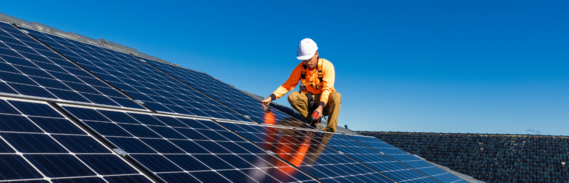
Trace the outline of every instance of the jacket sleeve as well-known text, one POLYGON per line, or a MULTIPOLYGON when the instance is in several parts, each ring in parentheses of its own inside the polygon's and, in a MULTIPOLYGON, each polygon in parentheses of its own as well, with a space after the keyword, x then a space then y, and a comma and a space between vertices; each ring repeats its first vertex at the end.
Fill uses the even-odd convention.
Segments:
POLYGON ((301 72, 303 68, 302 65, 302 63, 300 63, 292 72, 288 80, 275 91, 273 92, 271 96, 272 100, 275 100, 283 96, 290 91, 294 89, 299 82, 301 78, 301 72))
POLYGON ((335 80, 335 70, 333 64, 329 62, 326 63, 328 64, 323 64, 323 76, 322 91, 320 101, 320 106, 325 107, 329 99, 329 97, 331 93, 334 86, 335 80))

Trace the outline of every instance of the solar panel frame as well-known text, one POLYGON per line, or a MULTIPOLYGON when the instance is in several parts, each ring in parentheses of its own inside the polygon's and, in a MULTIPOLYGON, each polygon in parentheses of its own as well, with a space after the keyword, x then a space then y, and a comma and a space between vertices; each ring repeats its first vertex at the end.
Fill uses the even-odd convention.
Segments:
POLYGON ((294 177, 283 171, 295 168, 271 155, 232 132, 220 126, 213 121, 181 116, 174 116, 162 114, 112 110, 101 108, 84 108, 78 105, 63 104, 59 105, 75 118, 99 134, 107 141, 127 152, 128 157, 149 172, 156 175, 160 181, 171 181, 180 180, 184 178, 202 180, 211 178, 212 173, 217 174, 217 181, 226 180, 237 177, 254 178, 254 180, 279 181, 286 179, 291 181, 314 182, 311 177, 301 172, 294 172, 294 177), (134 118, 132 114, 141 115, 140 118, 134 118), (145 123, 138 119, 146 119, 145 123), (226 174, 233 177, 220 176, 226 174), (103 123, 105 126, 96 126, 103 123), (262 175, 262 177, 253 177, 262 175))
POLYGON ((436 179, 439 181, 447 183, 464 182, 468 182, 460 178, 431 164, 408 153, 385 142, 381 140, 374 137, 355 135, 349 135, 345 134, 346 137, 350 138, 379 152, 412 168, 436 179))
POLYGON ((342 154, 326 145, 327 141, 334 133, 322 133, 318 131, 288 127, 277 125, 250 125, 234 123, 227 123, 221 122, 222 125, 246 138, 261 147, 287 161, 304 171, 314 176, 324 182, 395 182, 395 181, 368 167, 342 154))
POLYGON ((29 29, 23 28, 33 36, 93 73, 134 98, 135 99, 141 101, 147 106, 157 112, 171 114, 180 114, 196 116, 207 118, 213 118, 225 120, 244 121, 250 121, 250 120, 224 106, 204 95, 168 76, 128 54, 72 40, 29 29))
POLYGON ((89 179, 93 181, 105 182, 108 177, 115 179, 135 179, 141 181, 152 182, 147 176, 100 141, 96 137, 68 118, 50 103, 40 101, 0 97, 0 144, 0 162, 3 168, 0 178, 0 182, 23 181, 27 182, 42 181, 50 181, 54 182, 89 179), (74 133, 66 133, 62 131, 52 131, 55 129, 43 128, 46 124, 51 122, 58 123, 65 123, 66 128, 75 128, 74 133), (48 121, 41 122, 34 119, 47 119, 48 121), (14 170, 9 173, 8 169, 14 170))
POLYGON ((141 106, 126 96, 100 80, 85 70, 55 52, 48 47, 24 33, 12 25, 0 22, 0 91, 4 95, 62 102, 83 103, 91 105, 103 105, 115 107, 145 110, 145 108, 141 106))
MULTIPOLYGON (((254 121, 262 124, 265 123, 263 106, 260 104, 259 100, 257 100, 232 87, 205 73, 197 71, 152 60, 136 57, 144 61, 148 64, 191 87, 197 90, 244 115, 246 115, 254 121)), ((305 122, 291 116, 272 107, 269 108, 274 112, 274 114, 277 121, 288 121, 286 122, 297 121, 294 123, 305 123, 305 122)))

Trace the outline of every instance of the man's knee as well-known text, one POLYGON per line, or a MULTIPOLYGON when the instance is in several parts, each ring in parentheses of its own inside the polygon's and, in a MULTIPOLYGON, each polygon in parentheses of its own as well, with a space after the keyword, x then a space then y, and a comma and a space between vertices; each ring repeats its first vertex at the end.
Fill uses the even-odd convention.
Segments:
POLYGON ((341 94, 338 92, 333 92, 330 96, 332 100, 333 102, 334 100, 334 103, 339 105, 340 103, 341 105, 341 94))
POLYGON ((299 93, 297 92, 291 92, 288 96, 288 100, 291 102, 298 100, 299 96, 299 93))

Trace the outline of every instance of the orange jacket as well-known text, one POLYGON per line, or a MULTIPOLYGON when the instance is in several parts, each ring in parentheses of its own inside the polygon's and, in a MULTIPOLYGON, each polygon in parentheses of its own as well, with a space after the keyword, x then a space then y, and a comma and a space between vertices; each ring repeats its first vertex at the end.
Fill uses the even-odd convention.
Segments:
MULTIPOLYGON (((330 94, 335 91, 334 87, 335 77, 335 72, 333 64, 329 61, 325 59, 320 58, 318 62, 322 62, 323 81, 321 84, 318 78, 318 70, 315 68, 311 70, 307 68, 305 81, 305 85, 307 92, 314 94, 321 94, 320 103, 323 108, 327 104, 330 94), (311 80, 315 85, 320 85, 321 87, 317 89, 309 84, 311 80)), ((273 92, 271 96, 273 100, 276 100, 295 88, 301 79, 301 72, 303 68, 303 62, 300 62, 292 72, 288 80, 275 91, 273 92)))

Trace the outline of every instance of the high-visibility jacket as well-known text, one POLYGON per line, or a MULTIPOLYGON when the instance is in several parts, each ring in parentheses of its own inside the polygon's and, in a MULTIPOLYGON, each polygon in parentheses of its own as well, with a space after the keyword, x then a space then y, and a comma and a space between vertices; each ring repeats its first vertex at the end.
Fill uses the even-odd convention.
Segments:
MULTIPOLYGON (((323 108, 327 104, 330 94, 335 91, 334 87, 335 77, 335 70, 333 64, 329 61, 325 59, 320 58, 316 67, 320 67, 321 62, 323 76, 321 84, 318 75, 318 68, 310 69, 306 68, 305 84, 306 92, 309 92, 313 94, 321 94, 320 100, 320 104, 323 108)), ((304 62, 299 63, 292 72, 288 80, 275 91, 271 95, 272 99, 275 100, 283 96, 288 92, 294 89, 301 80, 301 73, 304 68, 304 62)))

